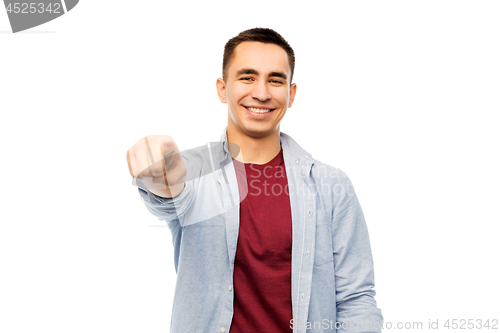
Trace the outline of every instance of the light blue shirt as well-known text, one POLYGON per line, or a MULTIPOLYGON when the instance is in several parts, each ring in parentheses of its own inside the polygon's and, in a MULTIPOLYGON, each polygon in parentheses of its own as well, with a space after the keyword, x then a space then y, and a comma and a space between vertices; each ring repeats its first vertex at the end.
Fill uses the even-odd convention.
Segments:
MULTIPOLYGON (((383 318, 374 298, 374 271, 368 232, 362 211, 349 178, 343 171, 315 160, 288 135, 281 132, 280 136, 287 177, 292 219, 292 288, 291 292, 293 320, 290 325, 295 333, 330 332, 381 332, 383 318)), ((172 234, 174 249, 174 260, 177 277, 171 321, 171 332, 206 333, 229 332, 233 314, 233 271, 239 227, 239 209, 241 200, 234 168, 229 150, 225 130, 220 143, 181 153, 187 172, 185 188, 177 197, 170 199, 158 197, 139 185, 139 192, 148 210, 156 217, 167 222, 172 234)))

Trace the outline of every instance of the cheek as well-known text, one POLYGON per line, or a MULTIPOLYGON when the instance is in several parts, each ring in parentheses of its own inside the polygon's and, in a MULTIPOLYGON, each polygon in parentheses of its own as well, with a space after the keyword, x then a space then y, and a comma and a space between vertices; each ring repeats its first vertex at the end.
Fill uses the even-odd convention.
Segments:
POLYGON ((281 91, 279 95, 276 96, 276 100, 279 104, 283 106, 287 106, 289 97, 287 91, 281 91))
POLYGON ((227 101, 230 105, 234 105, 235 106, 239 104, 240 100, 240 96, 233 91, 232 93, 227 96, 226 95, 227 101))

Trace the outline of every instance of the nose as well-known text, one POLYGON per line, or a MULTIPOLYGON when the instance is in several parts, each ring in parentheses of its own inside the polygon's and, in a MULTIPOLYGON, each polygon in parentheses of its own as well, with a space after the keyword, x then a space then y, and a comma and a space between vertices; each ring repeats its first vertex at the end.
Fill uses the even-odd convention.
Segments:
POLYGON ((271 99, 271 95, 268 88, 267 83, 265 80, 259 80, 255 85, 254 83, 251 95, 254 99, 260 100, 258 101, 263 102, 264 102, 271 99))

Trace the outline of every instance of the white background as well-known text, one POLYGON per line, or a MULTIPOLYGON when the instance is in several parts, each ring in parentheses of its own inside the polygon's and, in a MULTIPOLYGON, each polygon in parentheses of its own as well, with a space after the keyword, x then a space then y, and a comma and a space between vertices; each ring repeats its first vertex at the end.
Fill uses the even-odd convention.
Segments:
POLYGON ((171 134, 183 150, 218 140, 227 121, 227 106, 216 97, 215 81, 220 76, 224 43, 244 29, 256 27, 274 28, 288 40, 297 54, 294 80, 298 86, 295 104, 288 111, 281 128, 319 160, 343 169, 353 182, 369 228, 375 266, 376 298, 386 322, 422 321, 425 329, 430 318, 442 327, 446 319, 499 319, 498 256, 499 191, 500 31, 500 3, 494 1, 382 1, 318 2, 268 1, 230 2, 212 1, 81 1, 73 10, 58 19, 22 33, 12 34, 5 10, 0 10, 1 205, 0 214, 0 332, 168 332, 175 281, 172 243, 169 229, 147 211, 131 181, 126 161, 126 150, 142 137, 151 134, 171 134))

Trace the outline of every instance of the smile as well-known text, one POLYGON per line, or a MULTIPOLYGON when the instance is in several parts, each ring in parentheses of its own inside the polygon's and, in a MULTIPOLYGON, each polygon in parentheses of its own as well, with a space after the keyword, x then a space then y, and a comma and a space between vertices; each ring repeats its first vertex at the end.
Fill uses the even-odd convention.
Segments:
POLYGON ((246 109, 252 112, 259 113, 268 113, 275 110, 276 109, 268 109, 260 108, 250 107, 244 106, 246 109))

